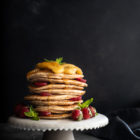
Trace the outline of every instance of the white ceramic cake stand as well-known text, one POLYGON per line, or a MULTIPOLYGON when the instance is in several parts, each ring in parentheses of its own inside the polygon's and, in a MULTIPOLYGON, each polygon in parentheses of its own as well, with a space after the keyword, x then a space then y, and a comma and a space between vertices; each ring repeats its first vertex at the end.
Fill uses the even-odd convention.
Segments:
POLYGON ((34 121, 34 120, 18 118, 14 116, 11 116, 8 121, 13 127, 25 130, 39 131, 43 131, 44 133, 43 140, 74 140, 73 131, 74 130, 78 130, 82 131, 85 130, 94 129, 98 128, 103 127, 108 124, 109 121, 107 117, 101 114, 98 114, 98 115, 90 119, 79 121, 74 121, 70 119, 56 120, 47 120, 41 119, 38 121, 34 121))

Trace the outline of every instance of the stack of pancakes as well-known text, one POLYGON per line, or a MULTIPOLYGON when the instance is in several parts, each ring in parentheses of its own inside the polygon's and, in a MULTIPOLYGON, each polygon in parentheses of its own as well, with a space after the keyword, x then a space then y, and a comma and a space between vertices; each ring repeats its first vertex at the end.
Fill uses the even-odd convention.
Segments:
POLYGON ((81 97, 85 94, 84 87, 87 87, 87 84, 83 82, 77 80, 77 79, 81 79, 84 77, 83 74, 76 74, 55 73, 52 71, 47 69, 43 69, 35 68, 35 69, 27 73, 27 79, 29 82, 29 91, 33 94, 28 95, 23 98, 28 101, 29 101, 29 103, 35 107, 35 112, 36 110, 39 114, 39 118, 48 119, 59 119, 72 117, 71 116, 72 111, 76 109, 78 107, 78 103, 82 103, 83 101, 81 97), (35 84, 36 82, 43 83, 43 85, 39 86, 38 86, 35 84), (48 115, 41 115, 44 114, 40 112, 48 112, 48 115), (41 92, 42 93, 46 93, 47 94, 46 96, 42 96, 41 92), (76 99, 78 98, 79 100, 76 99))

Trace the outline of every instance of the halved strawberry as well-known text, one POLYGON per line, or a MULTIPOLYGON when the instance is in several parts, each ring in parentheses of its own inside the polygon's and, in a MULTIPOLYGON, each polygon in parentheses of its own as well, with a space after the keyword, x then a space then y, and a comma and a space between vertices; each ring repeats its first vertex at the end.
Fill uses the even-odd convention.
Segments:
POLYGON ((77 109, 73 111, 72 114, 72 118, 75 120, 79 120, 79 121, 83 119, 83 115, 81 111, 82 110, 77 109))
POLYGON ((94 117, 96 114, 96 109, 94 107, 90 106, 89 105, 89 109, 90 109, 92 113, 92 117, 94 117))
POLYGON ((91 111, 89 107, 88 107, 90 118, 94 117, 93 116, 91 111))
POLYGON ((25 106, 23 106, 19 112, 18 116, 22 118, 25 118, 26 117, 24 113, 25 112, 29 112, 29 108, 25 106))
POLYGON ((85 119, 89 119, 91 117, 88 107, 82 109, 83 115, 84 120, 85 119))
POLYGON ((18 116, 19 112, 23 106, 22 104, 17 104, 14 109, 14 113, 18 116))

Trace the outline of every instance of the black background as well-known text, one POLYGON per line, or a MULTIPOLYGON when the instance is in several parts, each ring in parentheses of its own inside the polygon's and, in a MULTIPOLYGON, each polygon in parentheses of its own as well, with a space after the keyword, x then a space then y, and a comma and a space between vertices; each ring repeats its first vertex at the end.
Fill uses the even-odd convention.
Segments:
POLYGON ((103 113, 107 113, 116 109, 132 107, 140 107, 140 0, 134 0, 128 1, 122 0, 113 1, 97 0, 87 1, 75 0, 71 1, 23 0, 6 0, 3 8, 4 30, 3 41, 4 43, 3 48, 2 71, 2 79, 3 83, 1 86, 4 91, 2 92, 1 105, 2 110, 1 121, 6 121, 9 115, 12 114, 14 105, 18 102, 22 101, 25 95, 29 94, 27 87, 26 74, 29 70, 33 69, 36 63, 41 61, 45 58, 52 59, 63 56, 65 62, 73 63, 82 69, 89 85, 87 89, 87 93, 84 97, 85 100, 94 96, 94 104, 99 112, 103 113))

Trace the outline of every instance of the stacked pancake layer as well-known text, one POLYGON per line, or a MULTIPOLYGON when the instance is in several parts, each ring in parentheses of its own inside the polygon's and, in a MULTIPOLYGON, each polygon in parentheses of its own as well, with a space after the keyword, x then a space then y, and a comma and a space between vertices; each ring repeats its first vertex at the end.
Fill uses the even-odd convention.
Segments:
POLYGON ((33 105, 34 106, 36 111, 39 113, 39 117, 45 119, 58 119, 67 118, 71 117, 71 112, 77 108, 78 107, 78 103, 82 103, 83 101, 81 97, 85 94, 84 87, 87 87, 87 84, 76 79, 80 79, 84 77, 82 74, 66 74, 62 73, 56 74, 48 70, 46 70, 34 69, 27 74, 27 79, 29 82, 29 91, 33 94, 25 96, 24 99, 29 101, 31 105, 33 105), (43 83, 43 85, 39 86, 35 84, 38 83, 43 83), (44 115, 45 113, 43 112, 48 112, 48 115, 44 115))

